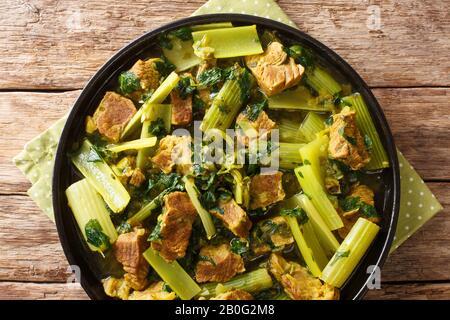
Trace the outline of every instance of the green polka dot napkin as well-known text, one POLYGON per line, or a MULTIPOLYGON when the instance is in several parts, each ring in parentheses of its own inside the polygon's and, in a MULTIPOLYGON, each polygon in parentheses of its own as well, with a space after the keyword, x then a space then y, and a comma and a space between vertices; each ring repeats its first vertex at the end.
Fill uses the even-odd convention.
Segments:
MULTIPOLYGON (((14 158, 15 164, 32 183, 32 187, 28 190, 28 194, 47 215, 54 222, 51 194, 51 179, 54 157, 58 143, 66 118, 64 117, 55 123, 47 130, 27 143, 22 152, 14 158)), ((401 193, 400 214, 392 251, 397 248, 427 221, 443 208, 417 173, 399 151, 398 153, 401 177, 401 193)), ((197 10, 194 15, 217 13, 238 13, 255 15, 279 21, 287 24, 296 27, 279 6, 272 0, 210 0, 197 10)))

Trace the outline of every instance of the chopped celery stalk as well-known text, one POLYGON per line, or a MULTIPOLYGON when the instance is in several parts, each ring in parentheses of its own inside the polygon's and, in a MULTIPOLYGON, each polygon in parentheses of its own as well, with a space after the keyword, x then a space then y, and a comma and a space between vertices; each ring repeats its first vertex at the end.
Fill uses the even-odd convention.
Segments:
POLYGON ((317 133, 318 133, 326 128, 325 127, 324 121, 325 121, 324 117, 314 112, 309 112, 304 119, 301 124, 299 130, 300 135, 302 135, 307 142, 314 140, 316 137, 317 133))
MULTIPOLYGON (((85 178, 73 184, 66 189, 66 195, 68 200, 68 204, 71 209, 85 240, 87 241, 85 227, 88 222, 92 220, 97 220, 104 234, 109 237, 110 244, 114 243, 118 237, 117 232, 111 220, 110 215, 102 198, 99 194, 85 178)), ((101 250, 88 242, 89 248, 93 251, 97 251, 101 252, 101 250)))
POLYGON ((196 296, 201 290, 201 289, 198 285, 180 265, 176 261, 170 262, 165 261, 157 252, 151 248, 148 248, 143 254, 144 257, 164 282, 168 284, 173 291, 183 300, 189 300, 196 296))
POLYGON ((303 148, 304 144, 294 143, 279 143, 279 164, 280 168, 285 169, 293 169, 297 167, 302 163, 299 151, 302 146, 303 148))
POLYGON ((318 135, 315 139, 307 144, 300 148, 299 153, 304 165, 310 165, 312 168, 317 181, 319 182, 322 187, 324 187, 324 182, 321 163, 323 159, 327 159, 329 139, 329 137, 325 135, 318 135))
POLYGON ((100 194, 111 210, 116 213, 123 211, 130 201, 130 195, 111 169, 95 150, 90 142, 86 138, 83 142, 79 150, 71 159, 73 163, 82 174, 100 194))
POLYGON ((121 143, 117 144, 112 144, 107 146, 107 150, 108 150, 115 153, 121 152, 127 150, 139 150, 144 148, 148 148, 156 145, 157 139, 156 137, 151 137, 147 138, 143 138, 131 141, 121 143))
POLYGON ((245 193, 244 189, 244 185, 242 175, 240 171, 236 169, 233 169, 229 171, 234 180, 233 189, 233 191, 235 198, 236 203, 241 204, 239 205, 243 204, 244 200, 244 193, 245 193))
POLYGON ((317 93, 322 94, 333 96, 342 91, 342 87, 327 71, 320 67, 315 67, 312 72, 308 73, 306 79, 307 84, 313 88, 317 93))
POLYGON ((279 135, 280 139, 281 142, 300 143, 309 142, 305 140, 303 136, 300 132, 300 127, 299 122, 294 120, 287 117, 282 117, 278 122, 279 135))
POLYGON ((346 103, 351 104, 351 108, 356 112, 356 119, 357 125, 365 139, 369 138, 371 142, 372 146, 371 156, 371 160, 365 168, 371 170, 376 170, 389 167, 389 160, 387 154, 381 141, 379 135, 373 122, 369 111, 362 97, 358 92, 352 95, 341 99, 346 103))
POLYGON ((171 39, 172 49, 163 49, 164 56, 172 63, 176 66, 176 72, 184 71, 193 67, 197 65, 202 61, 199 57, 194 54, 193 45, 193 41, 191 40, 184 41, 178 38, 171 39))
POLYGON ((290 216, 284 216, 285 219, 291 230, 293 236, 297 244, 299 250, 309 270, 313 276, 317 277, 321 277, 321 270, 316 260, 313 255, 315 255, 311 247, 307 243, 301 230, 296 217, 290 216))
POLYGON ((204 132, 210 129, 216 128, 224 131, 229 128, 235 118, 241 107, 241 90, 237 80, 227 80, 213 101, 211 106, 206 113, 200 126, 200 129, 204 132))
POLYGON ((256 24, 251 26, 247 26, 206 30, 196 31, 192 33, 194 43, 206 39, 206 46, 213 49, 214 58, 226 58, 253 55, 263 53, 263 51, 256 28, 256 24))
POLYGON ((261 268, 243 274, 235 277, 232 279, 224 283, 209 283, 202 286, 201 291, 198 296, 200 297, 207 298, 215 297, 216 295, 227 292, 233 290, 241 290, 246 291, 250 293, 255 293, 271 288, 273 284, 272 279, 268 272, 266 268, 261 268))
POLYGON ((315 232, 312 222, 308 221, 308 222, 301 226, 304 238, 306 243, 307 243, 320 270, 323 270, 329 260, 315 232))
POLYGON ((315 233, 322 246, 326 252, 327 257, 331 257, 337 250, 339 246, 339 243, 322 218, 315 207, 310 199, 304 194, 299 194, 293 197, 298 201, 298 203, 302 209, 303 208, 312 224, 314 228, 315 233))
POLYGON ((335 254, 329 262, 323 271, 321 278, 323 281, 333 286, 340 288, 344 285, 372 243, 380 229, 380 227, 366 219, 362 218, 359 218, 339 247, 335 254))
POLYGON ((159 208, 159 201, 160 201, 159 197, 157 197, 142 207, 137 213, 127 220, 127 221, 131 226, 135 226, 140 224, 141 223, 149 217, 153 211, 159 208))
POLYGON ((329 104, 321 103, 319 97, 312 96, 310 91, 306 87, 302 86, 298 86, 297 88, 289 90, 284 91, 268 98, 268 103, 269 109, 308 110, 322 112, 332 111, 329 104))
POLYGON ((121 134, 120 139, 121 141, 135 132, 140 128, 141 124, 141 119, 143 111, 143 107, 141 107, 133 116, 124 129, 121 134))
POLYGON ((192 179, 191 179, 186 176, 182 178, 185 184, 185 188, 191 200, 199 215, 206 232, 207 238, 210 239, 215 235, 216 231, 211 215, 207 210, 203 208, 198 197, 199 193, 192 179))
MULTIPOLYGON (((142 125, 141 135, 141 139, 152 137, 154 136, 150 131, 152 123, 163 120, 164 128, 168 134, 171 128, 171 117, 172 107, 171 105, 157 104, 149 104, 149 106, 144 108, 146 109, 141 116, 145 119, 142 125)), ((143 149, 139 150, 136 160, 136 164, 138 168, 143 169, 145 168, 148 162, 148 158, 153 152, 155 148, 150 147, 143 149)))
POLYGON ((180 77, 174 71, 166 77, 166 78, 142 107, 143 112, 141 113, 142 117, 141 118, 141 122, 145 121, 146 119, 145 115, 151 107, 152 105, 159 104, 163 103, 166 98, 175 87, 180 79, 180 77))
POLYGON ((233 27, 233 26, 231 22, 217 22, 219 23, 214 23, 198 25, 192 26, 191 29, 193 31, 199 31, 216 29, 229 28, 233 27))
POLYGON ((304 192, 309 196, 317 210, 329 228, 331 230, 335 230, 343 227, 343 223, 335 208, 334 208, 332 204, 320 183, 317 181, 316 176, 313 169, 311 165, 304 165, 299 167, 294 170, 300 184, 304 192))

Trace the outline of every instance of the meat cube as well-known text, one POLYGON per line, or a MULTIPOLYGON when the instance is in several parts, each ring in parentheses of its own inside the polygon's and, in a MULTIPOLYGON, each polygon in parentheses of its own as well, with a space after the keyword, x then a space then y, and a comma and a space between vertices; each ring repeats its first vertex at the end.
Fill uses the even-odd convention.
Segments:
POLYGON ((282 185, 282 172, 277 171, 276 173, 262 174, 256 175, 252 177, 250 184, 250 209, 254 210, 258 208, 263 208, 282 200, 286 197, 282 185))
MULTIPOLYGON (((339 229, 338 228, 338 233, 341 238, 344 239, 350 231, 353 226, 361 215, 361 210, 358 205, 358 207, 348 211, 344 212, 339 207, 338 211, 345 226, 339 229)), ((374 207, 374 193, 367 185, 353 185, 349 194, 345 199, 351 199, 358 200, 370 206, 374 207)), ((381 219, 379 216, 375 216, 371 217, 363 216, 367 219, 376 224, 380 223, 381 219)))
POLYGON ((190 136, 179 136, 169 135, 160 140, 158 149, 155 156, 152 159, 153 164, 167 174, 172 172, 175 166, 177 171, 183 175, 190 171, 192 166, 191 155, 191 142, 192 140, 190 136))
POLYGON ((339 290, 330 285, 322 283, 321 280, 311 275, 307 269, 294 262, 289 262, 279 255, 274 253, 272 253, 269 260, 269 270, 277 280, 277 281, 281 283, 287 295, 294 300, 335 300, 339 299, 339 290))
POLYGON ((145 181, 145 176, 139 168, 135 168, 137 169, 134 169, 130 179, 130 184, 136 187, 140 187, 145 181))
POLYGON ((176 298, 176 294, 173 292, 169 292, 165 290, 165 285, 163 281, 159 281, 152 284, 146 289, 142 291, 135 291, 129 296, 129 300, 173 300, 176 298))
MULTIPOLYGON (((275 128, 276 126, 275 122, 272 121, 264 111, 261 111, 256 119, 257 120, 252 121, 245 112, 240 113, 235 122, 239 125, 245 122, 246 126, 244 127, 249 127, 254 130, 254 134, 250 134, 243 135, 243 133, 239 130, 237 134, 237 137, 242 144, 247 145, 249 144, 249 140, 254 140, 267 138, 270 134, 271 130, 275 128)), ((244 130, 249 128, 243 128, 244 130)))
POLYGON ((239 237, 244 238, 248 237, 249 231, 251 228, 252 224, 245 211, 236 203, 234 199, 231 199, 227 201, 219 201, 218 207, 209 211, 214 215, 214 216, 223 221, 224 225, 234 234, 239 237))
POLYGON ((211 300, 254 300, 253 296, 249 293, 245 291, 241 290, 234 290, 219 294, 215 297, 210 299, 211 300))
POLYGON ((253 253, 257 256, 263 255, 271 252, 272 250, 276 251, 283 250, 287 246, 293 243, 294 241, 292 234, 288 225, 285 219, 281 216, 277 216, 272 218, 263 220, 257 223, 253 229, 251 235, 251 245, 253 253))
POLYGON ((171 121, 173 125, 178 125, 182 126, 185 125, 189 125, 192 121, 193 114, 192 103, 192 95, 187 96, 185 99, 181 98, 179 94, 176 90, 173 90, 170 95, 171 99, 172 109, 172 119, 171 121))
POLYGON ((125 280, 130 287, 136 290, 141 290, 145 288, 147 284, 147 275, 149 270, 149 266, 142 253, 148 248, 149 244, 147 241, 148 234, 146 230, 142 228, 136 228, 131 232, 120 235, 114 245, 114 253, 116 258, 123 266, 123 268, 126 273, 124 277, 125 280))
POLYGON ((140 81, 140 85, 143 91, 154 90, 158 88, 160 83, 160 78, 161 76, 156 67, 156 62, 161 61, 161 59, 157 58, 153 58, 144 61, 144 60, 139 59, 129 71, 133 72, 140 81))
POLYGON ((364 167, 370 160, 370 156, 366 148, 363 137, 362 137, 360 132, 356 125, 356 113, 346 106, 340 113, 333 116, 333 123, 330 129, 330 141, 328 151, 331 158, 342 161, 342 162, 351 167, 352 170, 358 170, 364 167))
POLYGON ((109 296, 114 298, 118 298, 124 300, 128 300, 131 288, 123 278, 119 279, 113 277, 109 277, 107 278, 102 280, 103 285, 105 293, 109 296))
POLYGON ((247 66, 251 71, 255 77, 259 85, 267 96, 271 96, 281 92, 286 89, 298 84, 305 70, 300 64, 296 64, 294 59, 287 55, 282 44, 278 42, 271 42, 268 46, 265 52, 261 54, 245 57, 245 61, 247 66))
POLYGON ((118 141, 123 130, 129 121, 136 112, 136 109, 133 102, 129 99, 114 92, 108 91, 103 98, 93 116, 93 119, 100 133, 113 143, 118 141))
POLYGON ((225 282, 234 277, 237 273, 241 273, 245 271, 244 263, 242 257, 232 252, 228 244, 222 244, 218 246, 213 246, 209 245, 202 247, 199 254, 200 260, 196 265, 195 274, 196 281, 200 283, 207 282, 225 282))
POLYGON ((165 260, 170 262, 185 256, 186 251, 192 231, 192 224, 197 216, 197 212, 192 203, 187 193, 177 191, 166 195, 164 199, 164 207, 163 212, 159 219, 160 229, 160 239, 151 241, 152 248, 158 251, 165 260))

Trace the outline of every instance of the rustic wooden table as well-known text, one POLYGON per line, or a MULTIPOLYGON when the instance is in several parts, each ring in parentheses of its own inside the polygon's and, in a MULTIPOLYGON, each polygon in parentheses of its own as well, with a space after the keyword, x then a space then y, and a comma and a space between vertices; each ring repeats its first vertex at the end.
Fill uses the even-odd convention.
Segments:
MULTIPOLYGON (((68 265, 60 245, 55 227, 25 193, 31 185, 12 163, 12 157, 18 153, 25 143, 67 112, 86 82, 111 55, 134 38, 156 27, 173 20, 188 16, 205 1, 171 0, 163 1, 141 0, 128 1, 124 0, 2 0, 0 6, 0 144, 0 208, 0 299, 87 299, 86 295, 79 285, 65 283, 69 275, 68 265)), ((398 146, 426 181, 446 209, 429 222, 393 254, 389 258, 382 272, 382 289, 371 291, 366 298, 401 299, 450 299, 450 68, 450 0, 324 0, 308 1, 282 0, 279 4, 300 28, 332 48, 351 64, 371 86, 387 116, 398 146), (373 31, 367 28, 370 3, 380 7, 381 28, 373 31)))

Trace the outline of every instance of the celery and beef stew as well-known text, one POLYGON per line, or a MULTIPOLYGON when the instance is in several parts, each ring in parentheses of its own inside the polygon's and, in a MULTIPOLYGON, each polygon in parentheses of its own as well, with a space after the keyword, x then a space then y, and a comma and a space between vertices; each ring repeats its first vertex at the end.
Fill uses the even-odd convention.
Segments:
POLYGON ((88 250, 103 260, 107 270, 102 282, 107 296, 126 300, 220 299, 224 300, 277 299, 296 300, 339 299, 340 292, 377 235, 382 217, 375 205, 377 186, 376 174, 389 166, 388 158, 362 96, 304 45, 290 42, 271 30, 262 30, 254 25, 234 26, 230 22, 186 27, 161 34, 158 39, 160 50, 134 62, 128 70, 122 70, 109 91, 105 92, 95 112, 86 118, 83 137, 69 156, 81 179, 65 190, 68 202, 88 250))

